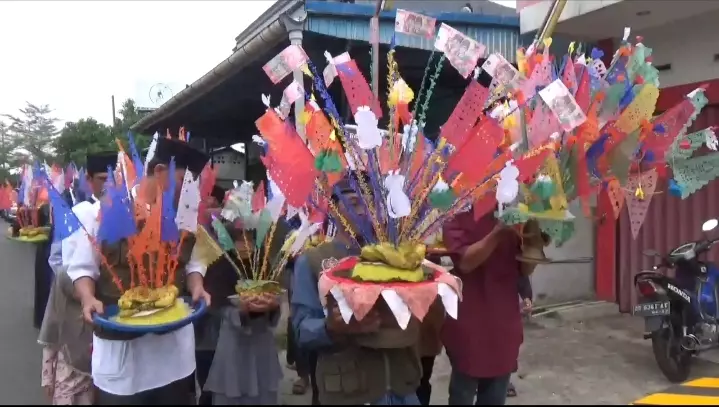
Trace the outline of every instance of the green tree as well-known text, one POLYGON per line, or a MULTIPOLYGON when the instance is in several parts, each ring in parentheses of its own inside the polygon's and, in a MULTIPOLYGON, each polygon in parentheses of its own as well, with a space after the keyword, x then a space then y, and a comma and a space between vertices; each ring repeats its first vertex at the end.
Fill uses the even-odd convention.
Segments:
MULTIPOLYGON (((113 128, 113 134, 122 140, 126 148, 127 133, 130 131, 130 127, 141 119, 145 115, 138 112, 137 107, 133 99, 127 99, 122 104, 118 112, 120 117, 116 119, 113 128)), ((133 134, 133 135, 138 151, 148 147, 151 142, 151 136, 147 135, 133 134)))
POLYGON ((23 162, 24 156, 16 151, 17 146, 10 137, 8 127, 4 122, 0 121, 0 183, 4 184, 5 181, 8 180, 15 184, 17 178, 15 174, 23 162))
POLYGON ((86 154, 108 151, 113 151, 117 149, 115 141, 112 135, 110 127, 98 122, 92 118, 87 118, 74 122, 67 122, 61 132, 60 136, 56 138, 54 146, 58 161, 66 164, 73 161, 78 167, 86 165, 86 154))
POLYGON ((57 120, 51 116, 52 111, 48 105, 35 105, 28 102, 24 109, 19 109, 21 116, 16 116, 7 114, 3 116, 9 120, 7 135, 11 144, 15 145, 15 152, 18 149, 23 149, 29 153, 29 159, 33 161, 45 162, 52 163, 54 139, 58 136, 59 132, 55 124, 57 120))

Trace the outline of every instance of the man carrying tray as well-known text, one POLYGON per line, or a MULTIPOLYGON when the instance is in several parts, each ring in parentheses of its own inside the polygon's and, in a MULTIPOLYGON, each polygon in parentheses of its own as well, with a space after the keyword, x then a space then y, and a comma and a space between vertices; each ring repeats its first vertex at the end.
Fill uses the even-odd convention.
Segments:
MULTIPOLYGON (((404 333, 402 340, 410 345, 403 347, 386 344, 386 349, 363 347, 355 341, 358 335, 369 335, 379 332, 382 322, 380 314, 374 309, 359 321, 353 317, 348 324, 344 322, 336 302, 328 303, 326 316, 319 298, 318 280, 321 273, 342 258, 359 253, 354 243, 342 227, 338 227, 338 231, 332 241, 307 250, 296 261, 293 274, 292 319, 299 346, 318 351, 317 377, 320 404, 353 405, 371 404, 376 405, 420 405, 415 392, 420 382, 421 368, 416 347, 418 336, 412 337, 415 333, 404 333)), ((340 181, 335 188, 350 207, 344 207, 343 216, 350 210, 363 219, 367 216, 360 196, 350 187, 352 174, 340 181)), ((331 198, 336 202, 340 200, 339 194, 333 194, 331 198)))
MULTIPOLYGON (((178 329, 160 334, 141 334, 113 331, 95 326, 93 340, 92 373, 94 384, 98 389, 97 404, 106 405, 188 404, 192 401, 188 391, 195 369, 195 348, 193 326, 185 325, 178 329)), ((101 247, 102 257, 96 249, 94 242, 99 230, 100 222, 112 222, 112 218, 99 220, 100 203, 81 202, 72 210, 93 239, 88 238, 82 228, 62 243, 74 246, 71 257, 67 263, 67 273, 74 282, 77 297, 81 300, 84 318, 91 323, 95 314, 103 314, 105 307, 117 302, 120 294, 106 265, 110 266, 124 287, 130 287, 131 269, 127 261, 127 239, 121 239, 118 243, 108 244, 103 243, 101 247)), ((166 138, 158 138, 155 153, 147 165, 146 202, 154 202, 158 184, 167 187, 170 177, 175 177, 175 204, 179 196, 187 169, 197 176, 208 160, 207 156, 182 141, 166 138), (174 157, 176 169, 174 174, 169 173, 170 161, 174 157)), ((194 239, 191 235, 177 247, 179 269, 174 283, 182 292, 185 280, 194 301, 203 300, 208 304, 210 299, 203 286, 203 277, 206 267, 193 255, 194 239)), ((141 222, 137 229, 144 228, 141 222)))
MULTIPOLYGON (((81 304, 73 294, 73 285, 63 266, 62 255, 62 242, 52 242, 49 264, 55 274, 38 341, 43 347, 42 374, 42 385, 53 404, 66 404, 75 405, 92 404, 92 380, 90 376, 90 352, 92 340, 91 329, 85 322, 77 317, 81 310, 81 304)), ((102 153, 87 156, 88 180, 92 189, 93 202, 102 195, 102 191, 107 175, 107 167, 114 167, 117 161, 117 153, 102 153)), ((67 188, 68 195, 62 195, 66 199, 70 198, 68 204, 72 206, 72 196, 67 188)), ((66 259, 70 258, 72 249, 66 246, 66 259)))

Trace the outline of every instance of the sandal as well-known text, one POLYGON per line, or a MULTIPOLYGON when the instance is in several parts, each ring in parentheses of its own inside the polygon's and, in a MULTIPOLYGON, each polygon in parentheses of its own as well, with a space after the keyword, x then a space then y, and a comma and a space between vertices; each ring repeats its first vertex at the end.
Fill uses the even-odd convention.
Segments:
POLYGON ((517 397, 517 391, 514 385, 510 382, 507 388, 507 392, 506 396, 511 398, 512 397, 517 397))
POLYGON ((308 380, 304 378, 299 378, 293 383, 292 390, 292 394, 295 395, 304 395, 307 391, 308 384, 308 380))

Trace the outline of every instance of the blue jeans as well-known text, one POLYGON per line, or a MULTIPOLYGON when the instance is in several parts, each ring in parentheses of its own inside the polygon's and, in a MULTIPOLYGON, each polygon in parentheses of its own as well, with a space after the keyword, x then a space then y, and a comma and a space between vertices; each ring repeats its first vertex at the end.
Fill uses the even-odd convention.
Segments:
POLYGON ((505 405, 507 390, 510 380, 511 374, 503 376, 491 378, 474 378, 453 369, 451 375, 449 387, 449 405, 505 405))
POLYGON ((379 400, 375 402, 371 403, 371 405, 420 405, 419 401, 415 393, 411 393, 405 396, 401 396, 391 392, 386 394, 379 400))

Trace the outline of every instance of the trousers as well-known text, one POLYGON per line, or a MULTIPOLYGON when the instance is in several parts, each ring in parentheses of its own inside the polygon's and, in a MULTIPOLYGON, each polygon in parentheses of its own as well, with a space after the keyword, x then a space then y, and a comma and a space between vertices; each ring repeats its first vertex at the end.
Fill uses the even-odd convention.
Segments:
POLYGON ((472 377, 453 369, 451 374, 449 388, 449 405, 505 405, 508 385, 510 380, 511 374, 489 378, 476 378, 472 377))
POLYGON ((111 394, 98 389, 97 398, 97 405, 190 405, 194 404, 194 381, 195 375, 194 373, 187 377, 173 382, 161 387, 144 391, 133 395, 123 396, 111 394))

